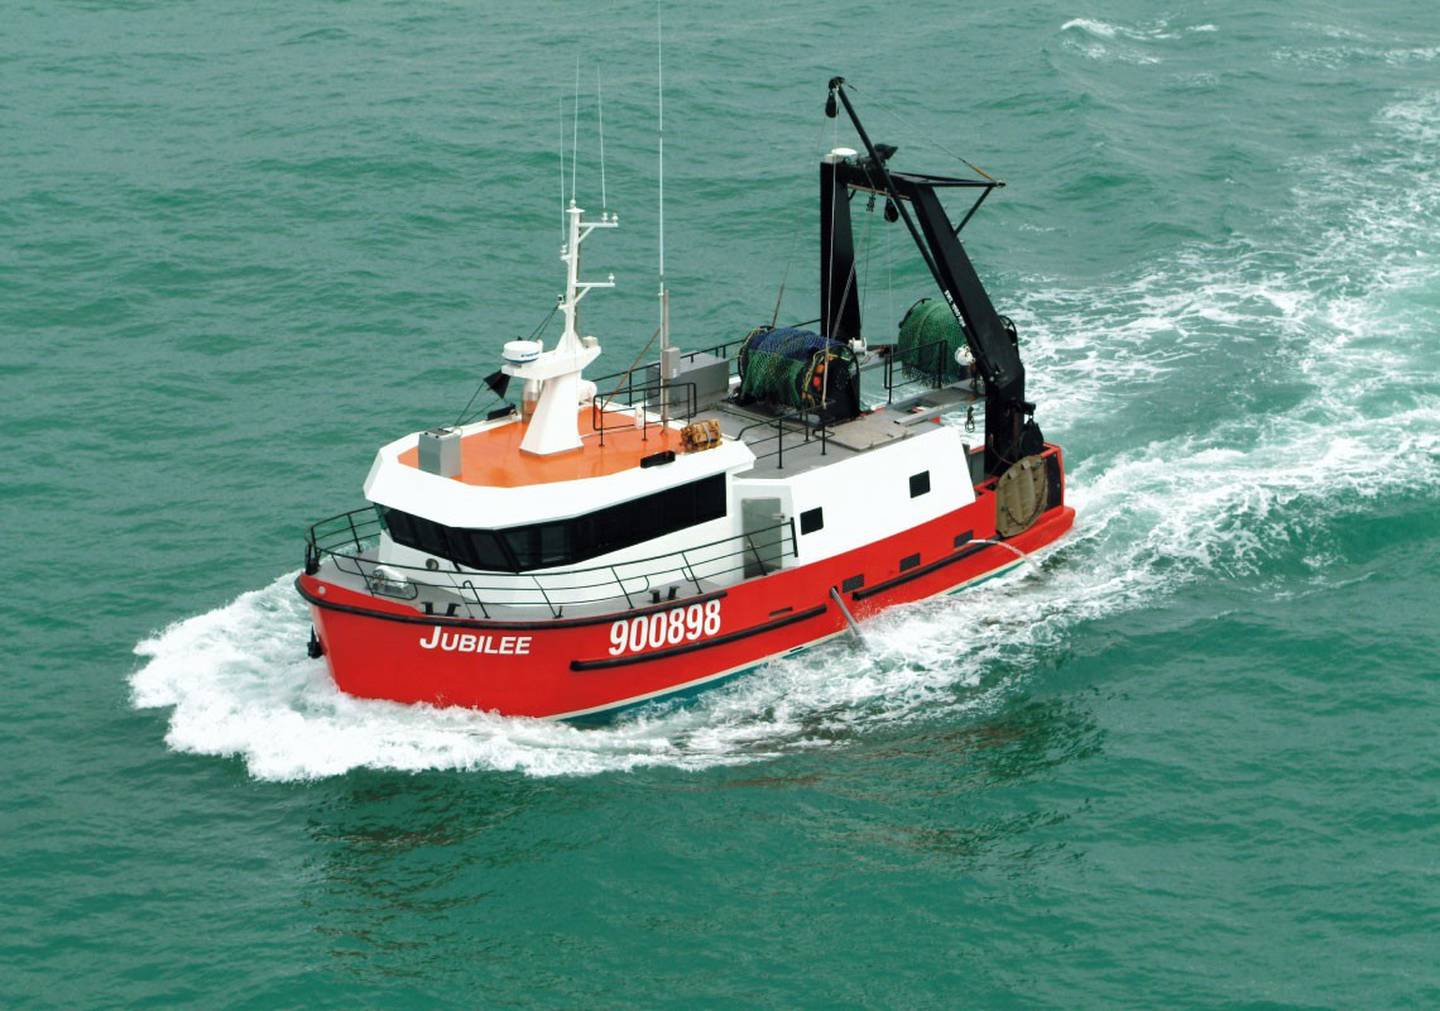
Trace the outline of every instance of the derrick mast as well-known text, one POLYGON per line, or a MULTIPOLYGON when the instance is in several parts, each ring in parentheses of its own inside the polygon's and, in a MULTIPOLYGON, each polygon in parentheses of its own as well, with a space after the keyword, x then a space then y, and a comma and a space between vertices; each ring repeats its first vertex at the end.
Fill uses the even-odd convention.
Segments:
POLYGON ((885 217, 890 221, 902 220, 963 333, 985 387, 985 470, 996 477, 1020 459, 1043 450, 1044 438, 1033 416, 1036 406, 1025 399, 1025 373, 1013 324, 997 313, 958 236, 985 198, 1004 183, 994 179, 966 179, 890 170, 887 164, 897 148, 872 142, 845 91, 843 77, 831 79, 825 113, 833 118, 843 106, 864 147, 864 155, 843 147, 828 153, 821 162, 821 314, 828 336, 846 340, 859 338, 861 324, 855 280, 855 260, 849 203, 852 194, 857 191, 886 197, 885 217), (951 222, 938 193, 946 189, 979 190, 979 195, 958 226, 951 222))

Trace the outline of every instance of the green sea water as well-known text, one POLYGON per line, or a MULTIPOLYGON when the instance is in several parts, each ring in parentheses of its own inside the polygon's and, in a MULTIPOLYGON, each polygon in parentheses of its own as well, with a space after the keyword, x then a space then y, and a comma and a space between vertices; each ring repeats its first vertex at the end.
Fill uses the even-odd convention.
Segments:
MULTIPOLYGON (((846 74, 867 127, 910 170, 963 171, 955 152, 1008 182, 964 233, 1000 310, 1016 319, 1044 431, 1067 448, 1076 531, 1039 565, 962 595, 893 611, 868 624, 868 653, 837 643, 749 675, 686 706, 657 706, 597 730, 344 699, 303 651, 309 624, 290 587, 308 522, 355 506, 374 449, 397 435, 453 418, 499 351, 543 318, 561 285, 558 151, 582 54, 577 198, 601 210, 594 73, 604 80, 605 202, 622 226, 587 243, 588 272, 618 280, 584 304, 607 371, 625 368, 656 326, 654 6, 547 3, 8 0, 0 6, 0 510, 7 568, 0 620, 0 1007, 303 1006, 1431 1007, 1440 1005, 1440 629, 1440 14, 1431 2, 1147 5, 1127 0, 1002 7, 867 2, 674 5, 666 13, 666 252, 677 343, 706 347, 768 320, 788 264, 784 319, 816 316, 816 155, 853 137, 821 114, 828 76, 846 74)), ((904 233, 856 207, 866 321, 881 338, 929 286, 904 233)))

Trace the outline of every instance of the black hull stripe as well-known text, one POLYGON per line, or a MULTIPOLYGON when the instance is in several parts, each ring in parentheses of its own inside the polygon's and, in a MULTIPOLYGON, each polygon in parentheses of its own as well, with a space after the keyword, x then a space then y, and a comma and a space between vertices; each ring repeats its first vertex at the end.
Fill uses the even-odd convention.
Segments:
POLYGON ((826 612, 828 605, 821 604, 804 611, 791 614, 779 619, 709 639, 681 645, 668 649, 619 657, 590 660, 572 660, 570 666, 573 671, 585 671, 605 669, 668 658, 722 645, 767 632, 816 617, 826 612))
POLYGON ((889 580, 853 591, 851 595, 853 600, 861 600, 876 594, 881 593, 916 579, 920 578, 982 552, 993 545, 976 545, 962 549, 941 559, 918 568, 912 569, 889 580))
POLYGON ((599 615, 568 619, 562 618, 532 621, 510 621, 417 614, 403 615, 332 602, 307 591, 297 576, 295 584, 298 593, 308 602, 323 609, 401 623, 466 628, 537 630, 574 627, 610 623, 614 621, 723 598, 728 595, 726 590, 720 590, 629 610, 599 615))

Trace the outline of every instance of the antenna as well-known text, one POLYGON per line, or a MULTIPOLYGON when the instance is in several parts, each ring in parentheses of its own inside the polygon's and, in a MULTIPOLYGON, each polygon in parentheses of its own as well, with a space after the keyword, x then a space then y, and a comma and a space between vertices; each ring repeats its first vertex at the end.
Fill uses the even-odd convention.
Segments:
POLYGON ((577 52, 575 64, 575 96, 573 114, 573 122, 571 168, 571 202, 576 199, 576 179, 578 163, 578 128, 580 85, 580 57, 577 52))
POLYGON ((661 312, 660 327, 660 377, 661 419, 662 425, 667 424, 669 419, 668 369, 669 365, 669 298, 665 279, 664 234, 664 137, 663 114, 663 20, 661 3, 657 0, 657 97, 658 133, 658 247, 661 312))
POLYGON ((608 202, 606 191, 605 158, 603 118, 603 96, 600 70, 598 65, 596 69, 597 89, 597 110, 600 148, 600 158, 602 201, 602 213, 608 210, 608 202))
POLYGON ((660 5, 657 1, 657 91, 658 125, 659 234, 659 274, 662 294, 664 290, 665 265, 664 260, 664 141, 663 108, 663 25, 660 5))
POLYGON ((562 248, 568 240, 568 224, 565 206, 565 161, 564 138, 564 120, 563 95, 558 100, 560 133, 559 134, 559 169, 560 197, 562 232, 562 248))

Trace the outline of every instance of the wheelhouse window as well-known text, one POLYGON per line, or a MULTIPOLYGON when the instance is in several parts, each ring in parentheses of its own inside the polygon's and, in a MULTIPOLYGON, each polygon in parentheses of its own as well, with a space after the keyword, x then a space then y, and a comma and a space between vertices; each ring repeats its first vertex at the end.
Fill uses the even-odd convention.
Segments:
POLYGON ((519 572, 574 564, 727 515, 725 477, 717 475, 573 518, 494 530, 449 527, 390 507, 376 507, 383 525, 396 543, 447 559, 467 568, 519 572))

